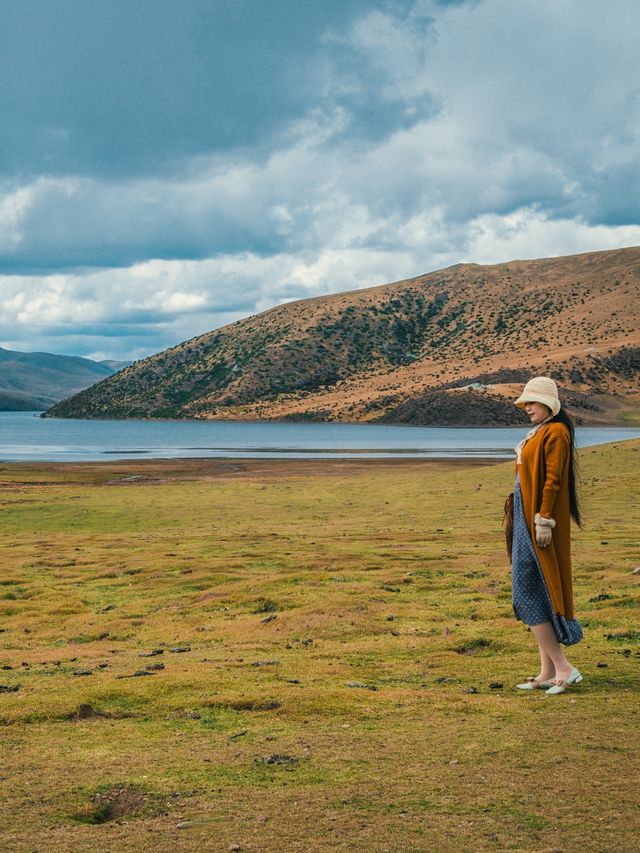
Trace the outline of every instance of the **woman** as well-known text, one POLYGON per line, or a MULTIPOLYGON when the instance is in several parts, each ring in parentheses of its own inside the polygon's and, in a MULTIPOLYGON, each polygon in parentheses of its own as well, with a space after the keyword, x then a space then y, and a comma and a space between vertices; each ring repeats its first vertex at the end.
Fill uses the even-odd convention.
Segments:
POLYGON ((530 626, 538 644, 541 664, 538 675, 517 686, 522 690, 544 689, 549 696, 564 693, 568 687, 581 681, 582 675, 567 659, 559 643, 570 646, 583 638, 582 629, 574 617, 570 543, 570 517, 582 525, 576 490, 576 465, 574 455, 574 427, 570 416, 561 408, 556 383, 549 377, 538 377, 529 381, 515 404, 527 413, 534 427, 516 448, 516 479, 513 500, 513 524, 510 536, 512 567, 512 600, 516 618, 530 626))

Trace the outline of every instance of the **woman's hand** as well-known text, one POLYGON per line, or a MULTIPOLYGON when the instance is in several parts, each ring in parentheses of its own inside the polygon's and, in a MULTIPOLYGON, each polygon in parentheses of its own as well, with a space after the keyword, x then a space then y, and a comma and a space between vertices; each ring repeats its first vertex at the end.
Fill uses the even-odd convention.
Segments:
POLYGON ((534 516, 536 541, 539 547, 544 548, 548 547, 551 543, 552 539, 552 530, 555 526, 555 520, 552 518, 545 518, 538 513, 534 516))

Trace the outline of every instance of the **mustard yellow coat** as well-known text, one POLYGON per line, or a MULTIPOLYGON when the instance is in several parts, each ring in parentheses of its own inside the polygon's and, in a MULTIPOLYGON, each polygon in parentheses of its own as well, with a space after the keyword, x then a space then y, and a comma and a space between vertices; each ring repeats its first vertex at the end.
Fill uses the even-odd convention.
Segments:
POLYGON ((526 523, 541 566, 554 611, 568 619, 573 619, 574 613, 570 534, 569 473, 570 451, 570 439, 568 430, 563 423, 551 422, 543 426, 523 447, 519 469, 521 492, 526 523), (547 548, 540 548, 536 543, 534 517, 537 513, 546 518, 554 518, 556 525, 552 532, 552 542, 547 548))

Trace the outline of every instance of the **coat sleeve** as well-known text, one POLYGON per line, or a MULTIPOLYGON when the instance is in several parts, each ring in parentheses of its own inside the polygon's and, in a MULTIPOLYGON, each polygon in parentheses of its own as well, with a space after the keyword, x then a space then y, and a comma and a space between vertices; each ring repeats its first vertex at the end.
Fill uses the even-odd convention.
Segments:
POLYGON ((566 429, 562 425, 558 428, 550 430, 544 440, 544 454, 545 476, 541 502, 539 510, 540 515, 546 518, 552 518, 556 499, 564 478, 567 474, 567 466, 569 458, 570 448, 569 437, 566 429))

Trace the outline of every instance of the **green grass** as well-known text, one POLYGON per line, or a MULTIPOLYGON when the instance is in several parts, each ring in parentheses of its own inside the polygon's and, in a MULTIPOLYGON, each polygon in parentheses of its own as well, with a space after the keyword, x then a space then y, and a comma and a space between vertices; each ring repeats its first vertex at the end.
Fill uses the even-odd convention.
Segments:
POLYGON ((501 505, 514 477, 509 463, 482 467, 441 464, 350 464, 254 465, 237 477, 197 474, 179 465, 0 466, 1 496, 0 684, 19 690, 0 694, 1 778, 0 810, 4 850, 226 851, 234 843, 249 851, 630 850, 635 849, 639 825, 636 799, 639 638, 637 630, 640 481, 640 441, 583 451, 585 529, 574 533, 575 602, 587 636, 570 654, 586 680, 565 696, 521 695, 512 686, 537 670, 533 637, 511 617, 509 572, 501 534, 501 505), (130 677, 136 671, 159 664, 153 675, 130 677), (96 714, 82 719, 77 710, 88 703, 96 714), (123 479, 133 471, 145 475, 134 483, 123 479))

